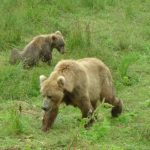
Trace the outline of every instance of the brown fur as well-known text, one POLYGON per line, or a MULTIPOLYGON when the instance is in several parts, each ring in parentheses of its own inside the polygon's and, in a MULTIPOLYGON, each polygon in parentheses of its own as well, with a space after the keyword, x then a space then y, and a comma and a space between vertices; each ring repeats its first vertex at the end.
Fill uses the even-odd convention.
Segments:
MULTIPOLYGON (((44 75, 40 76, 41 88, 41 92, 43 96, 44 100, 44 106, 45 113, 50 110, 56 108, 58 109, 60 104, 63 102, 67 104, 68 105, 72 105, 79 108, 80 109, 82 113, 82 117, 85 118, 91 116, 97 106, 97 102, 100 100, 113 105, 112 110, 111 112, 113 117, 117 117, 122 111, 122 102, 116 98, 114 92, 112 82, 112 77, 109 68, 101 61, 95 58, 85 58, 76 61, 74 60, 64 60, 59 62, 54 69, 49 78, 46 78, 44 75)), ((49 128, 51 127, 51 124, 48 124, 49 128)), ((89 123, 93 122, 91 119, 89 123)), ((52 123, 55 120, 51 120, 52 123)))
POLYGON ((52 52, 53 48, 56 48, 59 52, 63 54, 64 52, 64 40, 62 35, 59 30, 57 32, 50 34, 45 35, 41 35, 34 37, 32 41, 26 45, 23 51, 18 51, 15 49, 14 48, 11 52, 10 58, 9 60, 11 64, 14 64, 20 61, 24 62, 23 63, 23 67, 26 68, 31 67, 35 65, 41 60, 44 62, 46 62, 50 65, 52 58, 52 52))
POLYGON ((43 119, 43 125, 42 129, 43 131, 47 131, 52 125, 57 115, 58 111, 58 109, 54 109, 54 110, 46 112, 45 113, 43 119))

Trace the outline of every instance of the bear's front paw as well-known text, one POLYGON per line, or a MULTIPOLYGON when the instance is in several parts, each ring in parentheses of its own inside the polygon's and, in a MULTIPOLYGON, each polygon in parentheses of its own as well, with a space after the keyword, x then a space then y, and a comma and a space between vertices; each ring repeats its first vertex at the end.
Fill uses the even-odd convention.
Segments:
POLYGON ((48 128, 44 127, 42 127, 42 131, 45 132, 49 131, 48 130, 48 128))

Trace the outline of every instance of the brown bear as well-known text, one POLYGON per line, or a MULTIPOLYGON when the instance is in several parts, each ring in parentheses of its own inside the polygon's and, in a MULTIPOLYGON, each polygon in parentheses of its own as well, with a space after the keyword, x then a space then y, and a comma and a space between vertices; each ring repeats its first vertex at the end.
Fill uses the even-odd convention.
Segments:
POLYGON ((55 48, 62 54, 65 52, 64 47, 65 45, 63 36, 60 31, 56 31, 55 33, 44 35, 40 35, 33 38, 31 42, 27 44, 23 50, 24 51, 18 51, 15 49, 14 48, 11 52, 10 58, 9 60, 11 64, 14 64, 20 61, 24 62, 23 63, 23 67, 26 68, 31 67, 35 65, 41 60, 44 62, 46 62, 50 65, 52 58, 52 52, 53 48, 55 48))
POLYGON ((62 60, 55 66, 54 70, 48 78, 43 75, 40 76, 40 85, 41 89, 40 90, 44 100, 44 103, 42 109, 45 111, 43 119, 43 130, 46 131, 51 127, 57 115, 60 104, 64 102, 68 105, 72 105, 79 108, 81 110, 83 118, 89 117, 93 113, 96 108, 99 101, 103 101, 112 105, 111 113, 113 117, 117 117, 122 111, 122 101, 116 98, 114 93, 112 81, 112 77, 109 69, 102 61, 96 58, 83 58, 85 59, 73 60, 62 60))

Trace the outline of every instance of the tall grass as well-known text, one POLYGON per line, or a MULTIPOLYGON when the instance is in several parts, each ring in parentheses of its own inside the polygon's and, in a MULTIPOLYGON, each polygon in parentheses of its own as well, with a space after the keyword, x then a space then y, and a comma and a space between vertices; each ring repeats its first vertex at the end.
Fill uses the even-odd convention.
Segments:
POLYGON ((133 149, 133 150, 149 148, 149 92, 149 57, 150 53, 149 34, 149 0, 126 0, 122 1, 116 0, 56 0, 1 0, 0 9, 0 99, 1 103, 0 108, 0 144, 0 149, 30 149, 99 149, 104 150, 108 149, 113 150, 133 149), (82 116, 78 109, 66 106, 61 107, 55 123, 51 130, 46 134, 41 132, 40 108, 42 104, 39 89, 39 75, 44 74, 49 76, 57 62, 63 59, 79 59, 84 57, 97 57, 104 61, 109 67, 113 76, 114 82, 117 86, 117 96, 124 101, 124 108, 123 113, 118 119, 112 119, 110 116, 111 107, 99 107, 98 118, 93 126, 88 130, 84 130, 82 122, 77 120, 82 116), (63 34, 66 42, 66 53, 61 56, 55 49, 53 52, 53 58, 51 66, 42 63, 30 70, 24 70, 21 64, 12 66, 8 63, 9 53, 12 48, 17 48, 21 50, 33 37, 39 34, 45 34, 54 32, 59 29, 63 34), (29 104, 25 109, 25 113, 19 113, 17 105, 21 101, 25 101, 29 104), (15 105, 11 106, 10 101, 15 105))
POLYGON ((135 82, 137 81, 137 77, 134 75, 130 76, 128 72, 129 72, 129 69, 130 65, 131 65, 137 61, 138 57, 135 52, 135 55, 134 53, 130 53, 132 54, 127 55, 124 57, 123 58, 121 62, 118 67, 118 72, 124 85, 131 85, 135 82))
POLYGON ((27 130, 26 126, 27 128, 25 120, 23 119, 25 119, 22 115, 20 111, 19 113, 19 107, 18 110, 14 107, 13 107, 9 110, 8 111, 6 115, 5 113, 5 116, 3 120, 5 124, 2 125, 3 131, 1 129, 1 134, 12 135, 18 135, 23 133, 27 133, 28 128, 27 130))

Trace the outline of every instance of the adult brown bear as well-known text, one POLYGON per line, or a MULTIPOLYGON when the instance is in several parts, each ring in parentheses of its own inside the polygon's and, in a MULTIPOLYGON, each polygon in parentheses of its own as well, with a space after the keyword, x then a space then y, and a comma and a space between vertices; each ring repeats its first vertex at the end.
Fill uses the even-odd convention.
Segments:
POLYGON ((33 38, 31 42, 27 44, 23 50, 24 51, 19 51, 15 49, 14 48, 11 52, 10 58, 9 60, 11 64, 14 64, 20 61, 24 62, 23 63, 23 67, 25 68, 28 68, 33 66, 37 64, 41 59, 43 62, 47 62, 49 64, 51 63, 52 57, 52 52, 53 48, 56 48, 59 52, 63 54, 64 52, 64 45, 65 45, 63 36, 60 31, 56 31, 55 33, 44 35, 40 35, 33 38))
POLYGON ((43 119, 43 130, 46 131, 50 128, 54 121, 57 115, 58 110, 61 103, 64 102, 68 105, 69 104, 76 106, 80 109, 82 113, 82 117, 89 117, 97 107, 97 103, 99 100, 113 105, 111 113, 113 117, 117 117, 122 111, 122 102, 116 98, 113 89, 112 81, 112 77, 109 69, 101 60, 94 58, 86 58, 75 61, 76 60, 63 60, 58 63, 54 69, 54 70, 48 78, 43 75, 40 76, 40 79, 41 93, 44 99, 44 103, 43 107, 42 107, 45 112, 43 119))

